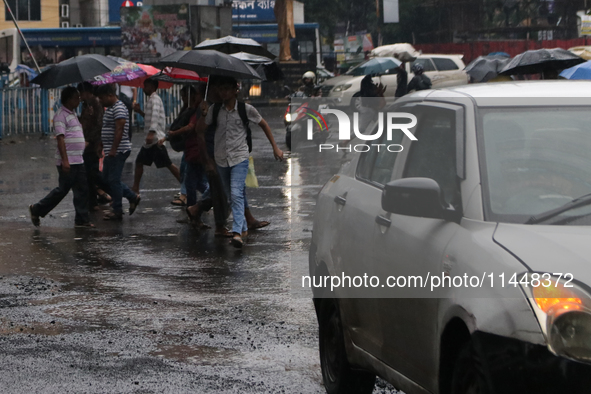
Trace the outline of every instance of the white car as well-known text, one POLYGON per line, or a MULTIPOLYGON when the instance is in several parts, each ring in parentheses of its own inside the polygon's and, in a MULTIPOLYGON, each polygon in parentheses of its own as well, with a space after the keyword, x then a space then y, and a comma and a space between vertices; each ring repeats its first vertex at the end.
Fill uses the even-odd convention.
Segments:
MULTIPOLYGON (((463 55, 454 55, 420 54, 414 62, 405 63, 409 82, 414 75, 411 71, 412 64, 418 63, 423 66, 425 75, 431 79, 433 89, 442 88, 467 84, 469 81, 469 76, 462 70, 466 67, 462 59, 463 55)), ((361 81, 365 75, 356 75, 355 67, 343 75, 327 80, 321 85, 322 95, 332 99, 335 106, 347 106, 351 105, 351 100, 354 94, 359 92, 361 81)), ((397 76, 394 69, 387 73, 373 78, 374 82, 381 83, 387 87, 384 96, 393 98, 397 87, 397 76)))
MULTIPOLYGON (((591 81, 534 81, 481 84, 449 89, 421 91, 401 98, 382 112, 415 115, 417 123, 410 131, 417 141, 402 133, 385 133, 368 148, 348 153, 348 159, 318 194, 310 251, 309 268, 319 326, 320 356, 324 384, 328 394, 373 392, 376 374, 406 393, 469 394, 590 393, 591 385, 591 81), (403 149, 378 149, 389 144, 399 144, 403 149), (449 278, 446 287, 433 287, 436 277, 440 284, 449 278)), ((364 138, 350 142, 362 147, 371 144, 364 138)), ((364 135, 377 134, 376 121, 364 135)))

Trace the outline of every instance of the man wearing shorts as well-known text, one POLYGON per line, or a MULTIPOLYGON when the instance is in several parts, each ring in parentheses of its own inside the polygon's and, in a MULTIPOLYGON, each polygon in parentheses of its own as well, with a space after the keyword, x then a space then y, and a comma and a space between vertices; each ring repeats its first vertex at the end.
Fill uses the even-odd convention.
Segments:
POLYGON ((136 159, 134 182, 132 189, 135 193, 139 193, 140 182, 143 174, 143 165, 150 166, 154 163, 157 168, 168 168, 169 170, 180 183, 181 181, 179 168, 172 163, 168 155, 166 146, 162 144, 157 144, 159 140, 165 138, 165 112, 162 100, 156 92, 158 87, 158 81, 151 79, 144 80, 144 92, 147 97, 147 102, 145 106, 145 112, 141 110, 139 104, 134 104, 134 111, 144 117, 144 131, 147 133, 145 141, 136 159))

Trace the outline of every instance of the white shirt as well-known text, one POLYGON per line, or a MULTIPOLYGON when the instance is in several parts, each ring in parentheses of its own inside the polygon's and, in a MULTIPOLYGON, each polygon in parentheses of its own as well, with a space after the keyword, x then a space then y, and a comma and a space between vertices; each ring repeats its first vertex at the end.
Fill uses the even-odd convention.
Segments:
MULTIPOLYGON (((238 111, 238 100, 233 109, 228 111, 224 104, 220 109, 217 120, 217 125, 215 133, 215 144, 214 153, 216 164, 222 167, 232 167, 242 162, 249 159, 248 145, 246 140, 247 132, 238 111)), ((253 124, 259 124, 263 118, 253 106, 249 104, 245 104, 246 112, 251 130, 253 124)), ((206 125, 213 124, 213 105, 209 110, 205 120, 206 125)))
POLYGON ((165 109, 162 100, 155 91, 148 99, 145 107, 144 128, 144 133, 154 132, 157 136, 150 145, 144 143, 143 147, 148 148, 157 144, 158 140, 165 137, 165 109))

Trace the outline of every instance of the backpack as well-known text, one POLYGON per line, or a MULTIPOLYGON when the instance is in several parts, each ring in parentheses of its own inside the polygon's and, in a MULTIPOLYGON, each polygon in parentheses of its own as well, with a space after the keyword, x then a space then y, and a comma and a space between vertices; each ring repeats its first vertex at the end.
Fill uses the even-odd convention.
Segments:
MULTIPOLYGON (((246 103, 238 101, 237 106, 239 115, 243 123, 246 128, 246 139, 248 147, 249 153, 252 151, 252 135, 246 110, 246 103)), ((216 103, 213 107, 212 120, 212 124, 208 128, 206 135, 206 141, 207 145, 213 147, 215 135, 215 131, 217 127, 217 119, 223 103, 216 103)), ((209 154, 212 154, 211 149, 209 154)))
MULTIPOLYGON (((174 131, 188 125, 192 116, 196 113, 196 108, 187 108, 177 116, 177 117, 170 126, 170 130, 174 131)), ((187 138, 187 133, 183 134, 174 136, 169 138, 169 142, 172 149, 177 152, 185 151, 185 145, 187 138)))

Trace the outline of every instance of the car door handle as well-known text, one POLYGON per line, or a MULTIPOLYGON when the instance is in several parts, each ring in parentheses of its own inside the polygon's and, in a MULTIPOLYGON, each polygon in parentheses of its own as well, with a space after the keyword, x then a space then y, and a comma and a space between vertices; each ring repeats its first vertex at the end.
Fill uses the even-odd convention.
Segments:
POLYGON ((346 202, 346 198, 342 196, 335 196, 334 201, 336 204, 340 205, 345 206, 346 202))
POLYGON ((384 226, 388 228, 391 226, 391 220, 387 218, 380 215, 378 216, 376 216, 375 221, 378 225, 384 226))

